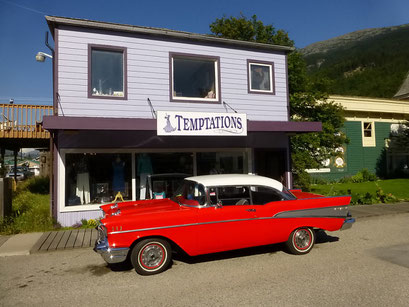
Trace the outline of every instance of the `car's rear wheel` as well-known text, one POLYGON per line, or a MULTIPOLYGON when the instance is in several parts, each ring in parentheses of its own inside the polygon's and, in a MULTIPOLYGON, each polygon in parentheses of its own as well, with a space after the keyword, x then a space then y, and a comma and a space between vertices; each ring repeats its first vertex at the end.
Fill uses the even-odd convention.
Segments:
POLYGON ((131 254, 131 261, 134 268, 136 272, 142 275, 150 275, 157 274, 166 270, 169 266, 171 262, 171 247, 169 243, 165 240, 157 238, 148 238, 150 239, 145 239, 137 243, 134 247, 131 254))
POLYGON ((290 252, 297 255, 303 254, 307 254, 311 250, 314 245, 315 241, 315 235, 314 230, 308 227, 300 227, 302 228, 295 229, 290 235, 286 243, 286 245, 289 251, 290 252))

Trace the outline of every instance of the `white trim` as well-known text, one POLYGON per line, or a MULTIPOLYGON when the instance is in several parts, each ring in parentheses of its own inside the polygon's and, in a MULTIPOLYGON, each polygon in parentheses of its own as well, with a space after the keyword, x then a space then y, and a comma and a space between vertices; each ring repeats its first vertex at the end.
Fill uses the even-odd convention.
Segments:
POLYGON ((375 126, 375 122, 371 120, 366 120, 361 122, 361 126, 362 142, 362 146, 365 147, 376 147, 375 126), (371 125, 371 135, 370 137, 366 137, 364 134, 364 123, 370 123, 371 125))
POLYGON ((249 86, 250 92, 268 93, 272 93, 274 92, 273 85, 273 68, 272 70, 273 64, 263 63, 253 62, 249 61, 248 65, 249 65, 248 69, 249 77, 249 86), (254 89, 252 88, 251 69, 251 65, 255 65, 268 67, 269 68, 270 86, 270 90, 264 90, 254 89))
POLYGON ((403 101, 388 99, 370 98, 364 97, 338 96, 334 95, 330 96, 328 100, 332 100, 336 103, 341 104, 347 111, 353 111, 373 113, 388 113, 405 114, 409 114, 409 105, 407 101, 403 101))
POLYGON ((171 56, 172 61, 171 66, 172 64, 171 79, 171 85, 172 83, 171 93, 172 97, 170 98, 174 100, 191 101, 196 101, 201 102, 199 101, 210 102, 219 102, 219 76, 218 65, 219 59, 208 57, 210 58, 204 58, 199 55, 196 58, 195 55, 182 55, 175 54, 171 56), (175 56, 178 58, 184 58, 189 59, 193 58, 197 60, 201 60, 205 61, 212 62, 214 63, 215 79, 215 98, 195 97, 176 96, 175 94, 174 81, 174 60, 175 56))
POLYGON ((381 118, 367 117, 345 117, 345 118, 347 122, 356 121, 360 122, 365 121, 369 121, 386 123, 393 123, 402 124, 405 122, 404 120, 394 119, 381 118))

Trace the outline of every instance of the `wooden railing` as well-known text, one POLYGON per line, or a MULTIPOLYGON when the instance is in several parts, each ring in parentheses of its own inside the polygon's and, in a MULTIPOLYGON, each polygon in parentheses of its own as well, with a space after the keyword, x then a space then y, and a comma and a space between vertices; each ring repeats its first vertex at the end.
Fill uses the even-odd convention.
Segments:
POLYGON ((43 116, 53 114, 53 107, 40 105, 0 104, 0 138, 38 138, 45 139, 50 137, 49 132, 42 127, 43 116))

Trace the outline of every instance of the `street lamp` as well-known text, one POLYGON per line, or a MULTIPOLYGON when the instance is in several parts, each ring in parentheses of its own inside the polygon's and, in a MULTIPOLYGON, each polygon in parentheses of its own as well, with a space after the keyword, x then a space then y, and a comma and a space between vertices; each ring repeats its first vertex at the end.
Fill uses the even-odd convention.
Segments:
POLYGON ((44 62, 46 57, 47 57, 51 59, 53 58, 52 55, 50 55, 46 53, 42 52, 38 52, 36 55, 36 61, 40 62, 44 62))

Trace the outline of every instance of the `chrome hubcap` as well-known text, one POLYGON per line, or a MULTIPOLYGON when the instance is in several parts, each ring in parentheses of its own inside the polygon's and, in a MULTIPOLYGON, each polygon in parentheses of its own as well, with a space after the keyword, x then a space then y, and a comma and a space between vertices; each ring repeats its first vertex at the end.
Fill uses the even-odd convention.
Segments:
POLYGON ((156 245, 149 245, 145 247, 142 253, 141 257, 141 261, 144 266, 150 268, 154 268, 158 266, 162 263, 164 257, 164 253, 162 248, 158 245, 154 244, 156 245))
POLYGON ((294 237, 294 242, 295 246, 299 249, 305 249, 309 247, 311 242, 311 236, 308 230, 304 229, 301 229, 297 231, 294 237))

